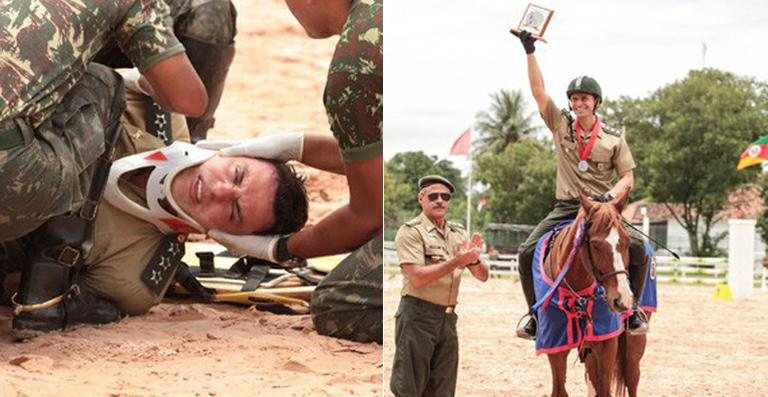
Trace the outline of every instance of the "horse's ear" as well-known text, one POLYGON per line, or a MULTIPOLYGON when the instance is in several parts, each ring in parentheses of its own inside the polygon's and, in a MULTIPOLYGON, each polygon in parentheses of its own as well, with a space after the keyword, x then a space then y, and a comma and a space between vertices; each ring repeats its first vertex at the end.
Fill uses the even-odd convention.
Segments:
POLYGON ((619 194, 613 201, 613 203, 618 212, 620 213, 623 211, 627 204, 629 197, 630 189, 628 185, 626 188, 619 192, 619 194))
POLYGON ((588 214, 594 204, 594 201, 588 193, 586 193, 583 189, 579 189, 579 200, 582 207, 583 207, 588 214))

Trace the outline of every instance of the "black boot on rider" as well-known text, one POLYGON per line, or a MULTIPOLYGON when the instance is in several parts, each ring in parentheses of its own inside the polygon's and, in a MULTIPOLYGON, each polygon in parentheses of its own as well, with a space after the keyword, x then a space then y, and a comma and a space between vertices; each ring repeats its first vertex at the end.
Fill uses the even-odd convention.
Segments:
POLYGON ((643 335, 647 333, 649 329, 649 325, 646 316, 638 304, 644 289, 647 274, 648 258, 646 254, 644 245, 640 241, 639 243, 633 239, 630 249, 630 264, 628 268, 630 287, 635 298, 633 306, 633 314, 628 318, 626 327, 629 335, 643 335))
MULTIPOLYGON (((533 255, 536 247, 534 246, 521 250, 518 259, 518 269, 521 283, 527 304, 529 308, 535 304, 535 293, 533 285, 532 266, 533 255)), ((516 329, 516 333, 518 337, 530 340, 535 340, 537 329, 537 321, 535 313, 530 315, 528 321, 524 324, 516 329)))

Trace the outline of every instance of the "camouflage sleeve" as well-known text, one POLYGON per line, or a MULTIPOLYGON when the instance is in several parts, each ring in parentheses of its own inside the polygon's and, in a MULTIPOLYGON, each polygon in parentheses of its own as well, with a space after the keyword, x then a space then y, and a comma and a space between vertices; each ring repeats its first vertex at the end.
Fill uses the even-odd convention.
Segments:
POLYGON ((395 246, 399 264, 408 263, 419 265, 424 265, 424 245, 420 235, 416 228, 405 225, 398 230, 395 240, 395 246))
POLYGON ((172 20, 170 16, 168 6, 161 0, 149 0, 147 1, 136 1, 128 11, 121 23, 117 28, 116 36, 118 44, 123 52, 140 71, 144 71, 152 65, 185 50, 172 31, 172 20))
POLYGON ((618 144, 616 147, 613 158, 614 166, 618 174, 621 174, 628 171, 633 170, 636 166, 634 160, 629 147, 627 143, 625 137, 623 133, 618 144))
POLYGON ((352 162, 366 160, 382 155, 383 87, 382 83, 383 69, 382 55, 383 51, 383 30, 382 23, 383 5, 381 0, 361 0, 353 2, 330 65, 327 83, 324 95, 324 101, 331 129, 340 145, 342 156, 346 162, 352 162))

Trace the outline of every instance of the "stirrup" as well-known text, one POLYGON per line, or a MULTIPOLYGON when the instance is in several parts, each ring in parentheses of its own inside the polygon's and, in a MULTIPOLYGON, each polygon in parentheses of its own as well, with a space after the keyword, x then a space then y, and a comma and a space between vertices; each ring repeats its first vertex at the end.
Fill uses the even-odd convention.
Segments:
POLYGON ((649 325, 648 318, 645 312, 640 307, 636 307, 633 312, 631 316, 626 319, 627 323, 626 330, 627 334, 634 336, 646 335, 649 330, 649 325), (629 328, 629 322, 633 315, 637 315, 642 321, 642 325, 636 328, 632 329, 629 328))
POLYGON ((533 321, 537 329, 538 329, 537 323, 538 321, 536 317, 532 313, 528 313, 520 318, 517 324, 516 333, 517 337, 524 339, 529 340, 535 341, 536 335, 532 335, 525 330, 526 326, 529 321, 533 321), (521 324, 526 318, 530 318, 530 319, 521 326, 521 324))

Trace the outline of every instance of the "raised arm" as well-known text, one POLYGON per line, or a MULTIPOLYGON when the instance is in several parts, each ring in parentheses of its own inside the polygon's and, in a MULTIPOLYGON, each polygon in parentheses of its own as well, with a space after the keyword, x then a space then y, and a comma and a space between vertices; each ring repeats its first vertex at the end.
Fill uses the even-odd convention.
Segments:
POLYGON ((535 50, 535 46, 534 43, 536 39, 532 37, 530 32, 526 31, 519 32, 512 30, 511 33, 519 38, 527 55, 527 64, 530 87, 540 113, 543 113, 549 100, 549 96, 546 92, 543 77, 534 54, 535 50))

